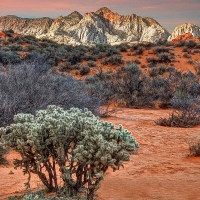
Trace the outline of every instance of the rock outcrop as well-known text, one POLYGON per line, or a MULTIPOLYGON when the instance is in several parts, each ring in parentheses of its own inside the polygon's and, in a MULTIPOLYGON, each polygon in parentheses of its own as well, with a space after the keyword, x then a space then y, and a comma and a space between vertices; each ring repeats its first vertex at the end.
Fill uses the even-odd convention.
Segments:
POLYGON ((189 23, 185 23, 181 25, 176 27, 170 36, 169 35, 168 41, 171 41, 177 38, 178 36, 188 34, 186 33, 191 33, 193 37, 200 38, 200 27, 195 24, 189 23))
POLYGON ((200 38, 193 36, 192 33, 188 32, 190 33, 182 34, 184 35, 179 35, 174 39, 170 40, 172 41, 170 42, 177 43, 181 41, 187 41, 192 40, 196 42, 200 42, 200 38))
POLYGON ((134 14, 126 16, 122 16, 117 13, 113 13, 112 11, 107 8, 102 8, 95 12, 86 13, 81 21, 76 25, 70 28, 68 32, 72 37, 79 41, 83 43, 106 43, 125 42, 123 41, 130 42, 138 41, 143 42, 156 42, 161 39, 162 40, 166 40, 169 34, 158 22, 153 19, 149 18, 143 18, 134 14))
POLYGON ((42 34, 44 34, 48 33, 52 24, 54 20, 46 17, 42 18, 37 18, 33 19, 29 18, 22 18, 12 15, 7 15, 9 16, 0 17, 0 30, 7 30, 11 29, 16 33, 27 35, 32 35, 38 37, 42 34))
POLYGON ((14 16, 6 16, 0 18, 0 30, 13 29, 15 33, 24 34, 28 34, 36 36, 37 38, 41 38, 45 37, 51 39, 60 43, 71 44, 85 44, 102 43, 135 42, 156 42, 160 40, 165 40, 169 37, 169 33, 155 20, 151 18, 143 18, 134 14, 126 16, 122 16, 117 13, 112 12, 112 11, 105 7, 103 7, 95 12, 91 12, 87 13, 83 16, 76 11, 67 16, 61 16, 55 19, 46 18, 34 19, 21 18, 14 16))

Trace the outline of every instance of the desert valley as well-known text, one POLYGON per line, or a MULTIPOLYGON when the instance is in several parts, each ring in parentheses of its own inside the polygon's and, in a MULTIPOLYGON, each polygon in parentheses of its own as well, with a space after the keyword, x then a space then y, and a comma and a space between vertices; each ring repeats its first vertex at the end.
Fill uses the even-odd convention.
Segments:
POLYGON ((68 199, 111 200, 156 199, 165 200, 200 199, 199 191, 200 175, 200 27, 193 23, 186 23, 178 25, 171 34, 154 19, 147 17, 143 18, 134 14, 124 16, 112 11, 108 7, 103 7, 94 12, 87 12, 82 16, 77 10, 66 16, 60 16, 56 18, 25 18, 9 15, 0 17, 0 178, 0 199, 18 200, 68 199), (30 187, 26 190, 24 183, 30 187))

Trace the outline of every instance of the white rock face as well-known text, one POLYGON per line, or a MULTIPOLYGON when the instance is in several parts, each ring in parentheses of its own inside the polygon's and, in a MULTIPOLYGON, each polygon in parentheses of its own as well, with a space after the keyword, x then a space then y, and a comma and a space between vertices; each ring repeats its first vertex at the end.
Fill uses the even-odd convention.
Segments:
POLYGON ((195 24, 189 23, 185 23, 181 25, 176 27, 171 35, 169 36, 168 41, 171 41, 177 37, 177 36, 187 34, 185 33, 190 33, 195 37, 196 37, 200 38, 200 27, 195 24))
POLYGON ((9 16, 1 17, 0 18, 0 30, 7 30, 11 29, 16 33, 27 35, 32 35, 38 37, 42 34, 46 34, 49 30, 54 20, 46 17, 44 18, 34 18, 36 19, 22 18, 16 16, 10 15, 9 16))
POLYGON ((121 16, 117 13, 113 13, 113 12, 106 8, 102 8, 95 12, 86 13, 78 24, 70 28, 68 32, 75 40, 79 40, 80 42, 85 44, 90 43, 108 43, 125 42, 123 41, 130 42, 138 41, 143 42, 156 42, 159 40, 165 40, 168 38, 169 34, 159 23, 154 20, 150 18, 142 18, 133 14, 128 16, 121 16))
POLYGON ((158 22, 151 18, 143 18, 134 14, 126 16, 122 16, 104 7, 95 12, 87 13, 83 16, 76 11, 67 16, 61 16, 55 19, 46 18, 36 19, 25 19, 14 16, 8 16, 0 18, 0 30, 7 29, 13 29, 15 33, 24 34, 28 34, 36 36, 38 38, 46 38, 51 39, 59 43, 70 44, 76 45, 79 44, 110 43, 110 44, 124 42, 133 42, 137 41, 144 42, 156 42, 159 40, 166 40, 169 36, 169 34, 158 22))

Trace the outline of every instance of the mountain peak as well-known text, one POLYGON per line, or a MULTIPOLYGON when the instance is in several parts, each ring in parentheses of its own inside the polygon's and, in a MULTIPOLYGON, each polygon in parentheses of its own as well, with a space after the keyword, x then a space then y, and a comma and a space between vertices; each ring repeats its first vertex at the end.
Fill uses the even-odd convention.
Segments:
POLYGON ((73 11, 72 13, 67 16, 72 17, 77 17, 82 18, 82 15, 77 11, 73 11))
POLYGON ((177 29, 180 28, 200 28, 194 23, 190 23, 186 22, 188 23, 184 23, 176 27, 177 29))
POLYGON ((112 12, 109 8, 105 7, 103 7, 96 11, 96 14, 103 14, 108 13, 112 13, 112 12))
POLYGON ((200 27, 193 23, 186 23, 182 24, 176 27, 175 28, 171 35, 168 39, 168 41, 172 41, 172 40, 177 38, 180 35, 185 35, 186 33, 190 33, 195 37, 200 38, 200 27))

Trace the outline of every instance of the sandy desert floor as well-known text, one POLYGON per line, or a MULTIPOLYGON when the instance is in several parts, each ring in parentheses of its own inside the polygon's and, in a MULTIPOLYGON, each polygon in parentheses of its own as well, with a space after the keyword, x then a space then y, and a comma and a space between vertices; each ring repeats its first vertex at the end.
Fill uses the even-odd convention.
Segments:
MULTIPOLYGON (((132 155, 130 162, 125 163, 125 168, 115 172, 108 170, 105 175, 105 179, 102 183, 102 187, 99 189, 98 194, 100 200, 135 200, 139 199, 146 200, 150 199, 169 200, 196 200, 200 199, 200 157, 188 157, 189 152, 188 147, 188 141, 194 138, 198 138, 200 135, 200 126, 193 128, 173 128, 157 126, 153 121, 161 117, 167 117, 171 111, 167 110, 155 110, 133 109, 122 109, 105 120, 109 121, 117 125, 120 124, 125 128, 131 131, 133 136, 136 138, 140 145, 140 149, 136 155, 132 155)), ((9 196, 13 196, 23 193, 24 188, 23 184, 26 180, 20 169, 14 171, 12 163, 8 166, 0 166, 0 199, 5 199, 9 196), (15 174, 9 174, 11 169, 15 174)), ((32 188, 41 189, 42 185, 36 177, 33 177, 31 184, 32 188)), ((17 155, 12 151, 6 157, 11 161, 17 155)))

